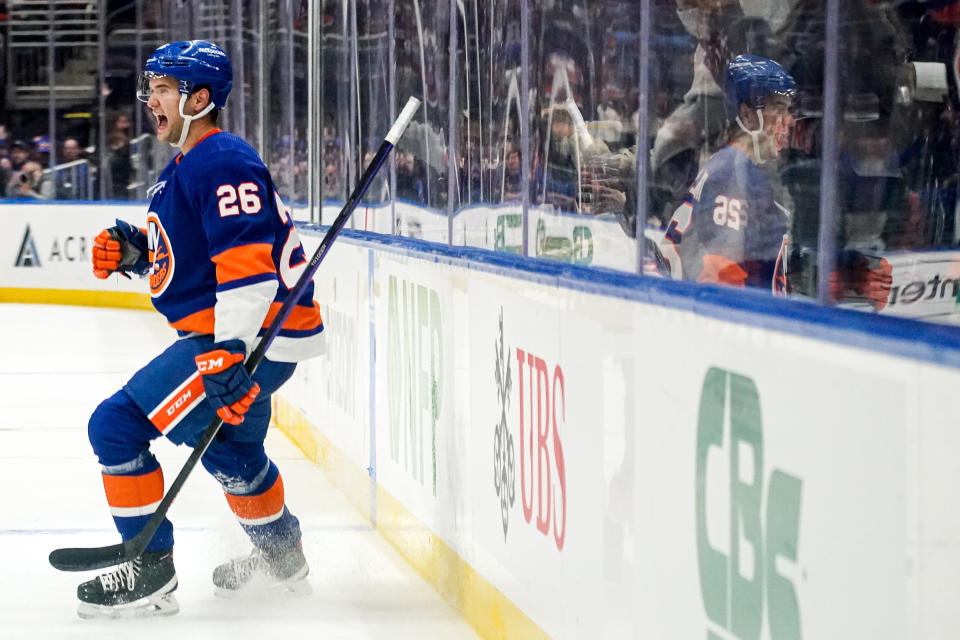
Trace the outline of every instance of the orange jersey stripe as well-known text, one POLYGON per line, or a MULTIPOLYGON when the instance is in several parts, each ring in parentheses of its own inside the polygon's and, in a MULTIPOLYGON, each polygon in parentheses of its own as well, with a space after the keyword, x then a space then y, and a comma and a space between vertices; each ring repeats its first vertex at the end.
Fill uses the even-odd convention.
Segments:
POLYGON ((210 307, 189 315, 175 322, 170 323, 170 326, 178 330, 188 332, 194 332, 206 334, 213 334, 215 325, 215 315, 214 308, 210 307))
POLYGON ((228 249, 213 257, 212 261, 216 264, 216 277, 218 283, 226 283, 252 276, 277 272, 271 256, 272 246, 267 243, 258 243, 239 246, 228 249))
POLYGON ((110 507, 127 508, 147 506, 157 502, 163 498, 164 488, 164 480, 161 468, 159 468, 147 474, 135 476, 122 476, 102 474, 105 493, 110 507))
MULTIPOLYGON (((314 301, 312 307, 306 307, 298 305, 294 307, 284 324, 283 328, 293 330, 311 330, 323 325, 318 302, 314 301)), ((170 324, 173 328, 181 331, 213 334, 215 325, 215 315, 213 307, 195 313, 170 324)), ((273 302, 262 324, 263 329, 267 327, 279 311, 283 303, 273 302)))
MULTIPOLYGON (((313 301, 313 307, 307 307, 298 305, 294 306, 289 315, 284 323, 283 328, 293 330, 310 330, 319 327, 322 323, 318 302, 313 301)), ((274 301, 271 305, 262 327, 267 327, 280 310, 282 304, 274 301)))
POLYGON ((237 517, 246 520, 253 520, 265 518, 279 514, 284 508, 284 491, 282 479, 278 474, 277 480, 267 491, 258 495, 239 496, 225 493, 228 504, 237 517))

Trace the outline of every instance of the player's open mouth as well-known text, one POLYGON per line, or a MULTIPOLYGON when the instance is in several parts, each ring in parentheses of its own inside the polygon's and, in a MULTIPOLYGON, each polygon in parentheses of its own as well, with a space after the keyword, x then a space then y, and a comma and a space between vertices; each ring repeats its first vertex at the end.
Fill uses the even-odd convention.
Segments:
POLYGON ((787 147, 789 143, 789 134, 784 132, 780 132, 775 137, 775 142, 776 148, 778 152, 787 147))
POLYGON ((167 120, 166 116, 158 114, 154 114, 157 120, 157 127, 158 131, 162 131, 162 130, 166 129, 167 124, 167 120))

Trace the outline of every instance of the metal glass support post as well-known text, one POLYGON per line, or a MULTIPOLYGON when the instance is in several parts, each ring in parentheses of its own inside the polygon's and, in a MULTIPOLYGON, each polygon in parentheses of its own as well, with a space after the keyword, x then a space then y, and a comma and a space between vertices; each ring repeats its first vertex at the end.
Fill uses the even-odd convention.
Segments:
POLYGON ((636 165, 637 176, 636 185, 637 190, 635 226, 637 273, 642 276, 645 259, 646 245, 644 234, 648 215, 648 177, 650 152, 648 148, 649 138, 649 116, 650 70, 651 11, 650 0, 640 0, 639 65, 639 92, 636 165))
MULTIPOLYGON (((388 0, 388 8, 387 15, 390 16, 388 24, 388 56, 389 110, 391 123, 396 120, 396 105, 397 101, 396 88, 395 58, 396 54, 395 45, 395 0, 388 0)), ((396 219, 396 163, 397 153, 393 152, 389 158, 390 168, 390 200, 391 222, 391 233, 396 236, 399 232, 396 219)))
MULTIPOLYGON (((135 14, 135 23, 136 27, 134 36, 135 40, 134 47, 135 51, 133 77, 138 78, 144 63, 142 35, 143 27, 143 0, 135 0, 134 6, 135 14)), ((135 104, 134 113, 134 137, 139 136, 143 130, 143 114, 144 110, 135 104)), ((146 165, 146 154, 142 152, 141 159, 141 168, 146 165)))
POLYGON ((282 194, 292 204, 296 194, 296 187, 294 174, 296 141, 295 134, 294 84, 295 80, 293 70, 295 61, 294 52, 294 13, 293 0, 282 0, 278 4, 278 23, 285 33, 282 51, 283 61, 281 65, 282 94, 284 95, 283 124, 284 135, 288 136, 290 160, 289 164, 282 179, 283 186, 288 189, 288 193, 282 194))
POLYGON ((529 16, 530 7, 529 0, 521 0, 521 83, 520 118, 522 155, 521 159, 522 221, 522 255, 529 256, 528 230, 529 226, 530 191, 529 184, 531 163, 530 132, 530 111, 529 98, 530 94, 529 77, 529 35, 530 31, 529 16))
POLYGON ((449 82, 448 93, 448 150, 447 157, 448 161, 447 198, 447 245, 452 247, 453 239, 453 223, 456 204, 455 200, 458 192, 457 186, 457 154, 456 131, 457 119, 456 115, 457 107, 456 80, 457 47, 458 43, 457 22, 458 9, 456 0, 449 0, 449 26, 448 75, 449 82))
POLYGON ((269 44, 269 0, 258 0, 257 45, 257 65, 258 69, 257 86, 258 122, 256 139, 259 153, 269 166, 270 161, 268 151, 267 124, 269 120, 268 107, 268 91, 267 80, 269 76, 267 57, 267 48, 269 44))
POLYGON ((823 103, 824 116, 822 135, 822 155, 820 183, 820 223, 817 264, 817 300, 824 305, 829 305, 830 277, 836 266, 836 256, 838 223, 837 202, 837 141, 839 113, 839 85, 838 66, 839 44, 839 0, 826 0, 826 10, 823 103))
POLYGON ((56 43, 55 3, 50 2, 48 6, 48 15, 49 23, 47 31, 48 43, 48 78, 48 133, 50 148, 48 167, 53 167, 56 163, 56 109, 57 103, 55 73, 55 51, 56 43))
POLYGON ((242 6, 241 0, 231 0, 231 15, 233 39, 233 50, 231 57, 236 75, 233 92, 236 94, 234 100, 230 103, 235 115, 231 122, 232 130, 240 137, 246 140, 246 103, 247 99, 245 83, 245 57, 243 31, 244 27, 243 21, 245 13, 242 6))
POLYGON ((98 99, 98 140, 97 145, 98 153, 99 183, 98 196, 100 200, 106 200, 106 181, 108 169, 107 154, 106 109, 106 72, 105 51, 106 45, 105 2, 97 2, 98 35, 97 58, 98 78, 97 83, 98 99))
MULTIPOLYGON (((349 8, 349 22, 345 22, 345 29, 350 29, 345 35, 344 42, 349 43, 350 68, 351 68, 349 88, 350 94, 349 123, 350 137, 355 140, 348 157, 348 191, 352 192, 363 169, 363 145, 360 108, 360 72, 358 48, 359 33, 357 23, 356 4, 357 0, 348 0, 349 8)), ((351 230, 356 228, 356 217, 351 216, 349 223, 351 230)))
POLYGON ((318 73, 317 57, 320 23, 318 19, 318 8, 320 4, 316 0, 308 4, 307 39, 307 84, 308 90, 307 121, 307 199, 310 223, 319 223, 319 211, 320 207, 318 185, 319 167, 321 155, 318 151, 323 148, 318 146, 318 120, 319 106, 317 98, 318 89, 321 79, 318 73))

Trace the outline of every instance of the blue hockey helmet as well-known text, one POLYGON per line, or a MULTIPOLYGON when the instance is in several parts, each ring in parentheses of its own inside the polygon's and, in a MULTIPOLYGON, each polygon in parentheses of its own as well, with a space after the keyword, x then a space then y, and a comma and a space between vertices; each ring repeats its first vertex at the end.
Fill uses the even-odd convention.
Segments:
POLYGON ((766 96, 777 95, 793 98, 796 93, 796 81, 780 64, 772 60, 758 56, 745 54, 737 56, 726 66, 725 81, 725 103, 730 121, 737 117, 740 104, 745 103, 756 109, 763 109, 766 96))
POLYGON ((156 49, 147 61, 139 80, 137 98, 146 103, 150 96, 149 79, 167 76, 177 78, 179 94, 188 95, 202 86, 208 87, 211 95, 211 104, 216 108, 223 109, 232 86, 232 68, 228 55, 218 46, 210 42, 201 40, 173 42, 163 45, 156 49))

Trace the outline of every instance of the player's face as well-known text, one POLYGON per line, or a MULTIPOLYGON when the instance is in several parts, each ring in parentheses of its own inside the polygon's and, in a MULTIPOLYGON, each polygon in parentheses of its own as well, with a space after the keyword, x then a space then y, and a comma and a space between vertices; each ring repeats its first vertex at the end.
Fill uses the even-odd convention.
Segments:
POLYGON ((154 117, 157 130, 158 141, 167 142, 179 140, 180 135, 183 124, 183 120, 179 112, 180 95, 178 91, 178 83, 176 79, 168 76, 150 79, 150 94, 147 105, 154 117))
POLYGON ((792 101, 789 97, 773 95, 767 99, 763 110, 763 138, 762 151, 768 158, 773 159, 778 157, 782 149, 789 145, 790 132, 795 120, 790 112, 792 101))

